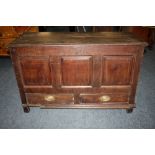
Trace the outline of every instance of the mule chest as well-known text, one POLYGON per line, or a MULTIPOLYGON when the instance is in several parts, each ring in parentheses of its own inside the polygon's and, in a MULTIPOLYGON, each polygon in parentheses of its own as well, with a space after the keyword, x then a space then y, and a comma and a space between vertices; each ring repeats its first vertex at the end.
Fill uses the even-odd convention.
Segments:
POLYGON ((37 33, 26 33, 16 40, 10 45, 10 51, 13 64, 18 85, 23 108, 25 112, 29 112, 30 108, 28 107, 54 108, 102 108, 125 109, 130 113, 135 106, 135 99, 136 89, 144 48, 147 44, 144 42, 139 40, 130 34, 118 32, 108 32, 86 33, 66 33, 41 32, 37 33))

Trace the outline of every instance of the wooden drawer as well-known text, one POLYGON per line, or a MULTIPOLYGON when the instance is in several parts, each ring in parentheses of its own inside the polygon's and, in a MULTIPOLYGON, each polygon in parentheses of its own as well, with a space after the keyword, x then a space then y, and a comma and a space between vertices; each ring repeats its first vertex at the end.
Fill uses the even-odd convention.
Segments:
POLYGON ((129 98, 128 94, 81 94, 80 97, 80 103, 85 103, 83 104, 88 103, 88 104, 91 103, 93 104, 98 103, 96 104, 101 103, 109 103, 120 102, 118 103, 123 102, 121 103, 126 102, 128 102, 128 98, 129 98))
POLYGON ((48 94, 32 93, 34 94, 30 93, 27 93, 26 96, 27 101, 29 105, 39 105, 54 104, 73 104, 74 102, 74 96, 71 94, 48 94))

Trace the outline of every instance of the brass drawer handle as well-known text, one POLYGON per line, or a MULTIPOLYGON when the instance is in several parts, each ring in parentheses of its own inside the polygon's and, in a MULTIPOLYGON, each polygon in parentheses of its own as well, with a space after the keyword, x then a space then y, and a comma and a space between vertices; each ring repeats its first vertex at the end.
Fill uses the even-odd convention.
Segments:
POLYGON ((55 101, 55 97, 51 95, 47 96, 46 96, 43 98, 47 101, 55 101))
POLYGON ((111 96, 105 95, 102 96, 98 99, 102 102, 105 102, 110 101, 111 98, 109 97, 111 96))

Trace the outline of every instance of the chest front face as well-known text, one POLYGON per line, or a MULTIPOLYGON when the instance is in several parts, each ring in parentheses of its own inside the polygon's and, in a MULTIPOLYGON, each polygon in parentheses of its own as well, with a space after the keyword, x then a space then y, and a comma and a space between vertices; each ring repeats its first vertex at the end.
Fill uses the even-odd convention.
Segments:
POLYGON ((116 47, 108 49, 108 47, 91 47, 83 47, 85 46, 76 48, 76 50, 72 47, 61 47, 59 50, 59 46, 56 50, 51 47, 42 49, 28 48, 24 48, 24 51, 28 51, 23 53, 19 47, 18 57, 20 69, 24 86, 41 86, 39 87, 48 86, 71 87, 88 87, 117 86, 130 86, 133 82, 133 78, 134 74, 136 74, 134 70, 136 66, 136 62, 138 61, 138 52, 136 52, 137 48, 134 51, 133 47, 129 47, 127 46, 125 50, 124 47, 116 47), (61 52, 68 49, 69 52, 65 52, 65 55, 61 52), (120 52, 115 52, 115 50, 120 52))
POLYGON ((12 53, 12 57, 15 62, 15 70, 18 74, 18 83, 22 90, 23 96, 25 99, 24 105, 57 108, 126 108, 130 108, 135 106, 134 99, 135 97, 136 87, 141 59, 143 51, 143 48, 139 46, 123 45, 124 46, 118 45, 72 45, 66 46, 35 46, 15 48, 12 53))
POLYGON ((16 75, 18 85, 23 107, 37 106, 45 108, 119 108, 130 109, 135 107, 135 97, 141 61, 143 56, 144 43, 127 34, 121 33, 86 33, 82 34, 76 33, 70 34, 72 33, 38 33, 34 34, 30 33, 24 35, 16 41, 14 43, 11 48, 11 55, 16 75))

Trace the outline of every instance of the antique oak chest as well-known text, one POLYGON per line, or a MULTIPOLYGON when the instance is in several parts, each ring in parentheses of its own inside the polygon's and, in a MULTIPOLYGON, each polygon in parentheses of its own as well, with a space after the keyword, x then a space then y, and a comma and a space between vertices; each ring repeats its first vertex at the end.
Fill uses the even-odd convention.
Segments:
POLYGON ((63 33, 41 32, 39 33, 26 33, 11 44, 10 47, 11 56, 16 76, 24 112, 29 112, 30 108, 28 107, 54 108, 101 108, 124 109, 131 113, 135 105, 135 98, 137 82, 143 55, 144 48, 147 44, 144 42, 137 39, 130 34, 117 32, 78 33, 63 33))

